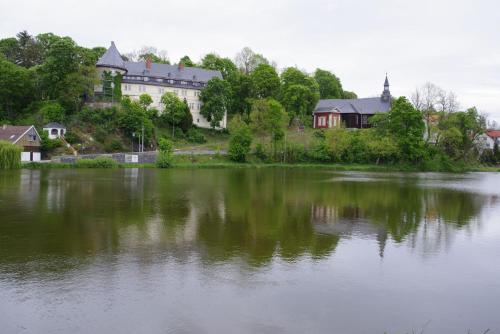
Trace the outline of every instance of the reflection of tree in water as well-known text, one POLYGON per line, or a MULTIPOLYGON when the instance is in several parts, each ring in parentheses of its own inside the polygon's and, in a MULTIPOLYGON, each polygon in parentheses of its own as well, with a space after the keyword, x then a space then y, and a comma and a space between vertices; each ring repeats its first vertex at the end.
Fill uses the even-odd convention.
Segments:
POLYGON ((447 244, 457 229, 466 228, 479 214, 486 200, 483 195, 440 188, 422 188, 414 178, 409 180, 388 178, 384 180, 373 179, 362 182, 337 178, 323 172, 303 170, 243 169, 222 170, 98 170, 69 170, 25 171, 0 174, 0 201, 10 204, 0 208, 0 215, 10 221, 0 224, 2 262, 21 261, 34 256, 66 256, 88 260, 94 254, 108 254, 127 253, 137 258, 138 263, 147 264, 158 260, 158 254, 169 256, 177 261, 185 261, 192 255, 199 256, 204 262, 223 262, 233 258, 242 258, 257 267, 268 263, 276 256, 291 262, 302 256, 321 258, 332 253, 343 236, 361 234, 379 240, 381 255, 386 241, 390 238, 396 242, 408 241, 414 248, 417 244, 430 251, 439 250, 442 244, 447 244))
POLYGON ((419 243, 425 253, 430 253, 439 250, 443 244, 448 245, 457 228, 463 228, 476 219, 485 203, 485 196, 467 192, 443 188, 426 188, 419 186, 413 178, 403 183, 398 179, 390 181, 386 180, 381 181, 363 182, 331 182, 329 191, 320 195, 312 203, 312 218, 313 224, 319 232, 340 236, 354 234, 360 234, 373 237, 378 240, 382 257, 386 240, 390 237, 397 243, 407 240, 412 247, 419 243))

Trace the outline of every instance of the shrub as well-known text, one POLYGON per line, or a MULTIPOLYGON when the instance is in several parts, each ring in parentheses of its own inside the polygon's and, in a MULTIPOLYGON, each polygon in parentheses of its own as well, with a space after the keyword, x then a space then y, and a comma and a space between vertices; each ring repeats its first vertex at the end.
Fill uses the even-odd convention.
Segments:
POLYGON ((21 148, 17 146, 6 141, 0 141, 0 169, 15 169, 20 168, 21 164, 21 148))
POLYGON ((59 147, 62 146, 62 141, 59 139, 49 139, 48 134, 45 130, 40 133, 41 144, 41 148, 42 152, 50 152, 59 147))
POLYGON ((108 132, 104 129, 102 127, 98 126, 96 128, 93 136, 95 140, 101 143, 104 143, 108 134, 108 132))
POLYGON ((45 122, 62 122, 64 119, 65 113, 64 109, 59 103, 55 102, 46 102, 41 108, 40 110, 45 122))
POLYGON ((159 141, 158 146, 159 150, 158 154, 156 158, 156 166, 159 168, 166 168, 170 167, 172 163, 172 159, 173 147, 172 143, 170 140, 163 138, 162 137, 159 141))
POLYGON ((192 128, 187 131, 186 137, 188 141, 193 143, 197 143, 201 144, 206 142, 206 139, 204 135, 198 130, 194 128, 192 128))
POLYGON ((268 158, 268 156, 263 145, 260 143, 258 143, 255 148, 255 152, 254 153, 256 157, 262 161, 266 161, 268 158))
POLYGON ((119 165, 116 161, 111 158, 107 157, 98 157, 94 159, 80 159, 76 161, 75 166, 75 167, 80 168, 115 168, 119 165))
POLYGON ((72 145, 77 143, 80 142, 80 138, 73 132, 68 130, 64 135, 64 138, 68 143, 72 145))
POLYGON ((116 138, 112 138, 112 139, 106 141, 105 146, 105 148, 104 146, 106 152, 119 152, 123 150, 123 146, 120 140, 116 138))
POLYGON ((246 155, 250 152, 250 148, 252 140, 252 136, 250 128, 245 123, 241 123, 239 127, 233 130, 229 141, 229 145, 228 154, 230 159, 237 162, 245 162, 246 158, 246 155))

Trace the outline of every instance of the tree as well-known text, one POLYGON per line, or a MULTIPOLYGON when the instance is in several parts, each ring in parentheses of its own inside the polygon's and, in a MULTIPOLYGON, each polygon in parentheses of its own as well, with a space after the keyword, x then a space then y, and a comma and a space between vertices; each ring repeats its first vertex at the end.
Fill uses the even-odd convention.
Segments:
POLYGON ((343 91, 341 83, 338 77, 337 77, 332 73, 328 71, 320 69, 316 69, 315 74, 314 72, 314 77, 319 86, 320 98, 323 99, 341 99, 343 91))
POLYGON ((403 96, 393 101, 390 111, 384 114, 378 114, 372 117, 372 123, 379 133, 385 136, 392 136, 397 144, 401 153, 402 158, 408 162, 415 162, 421 160, 424 154, 423 150, 424 146, 423 136, 425 129, 425 125, 420 112, 414 108, 412 104, 403 96))
POLYGON ((248 116, 250 112, 251 107, 252 89, 252 81, 250 77, 242 73, 238 73, 232 77, 228 80, 230 84, 231 88, 231 105, 229 113, 234 114, 240 114, 248 116))
POLYGON ((254 131, 269 135, 273 148, 274 153, 276 153, 276 144, 284 137, 286 128, 288 124, 289 120, 288 116, 283 107, 279 102, 270 98, 268 99, 255 100, 252 106, 252 110, 250 114, 251 124, 252 128, 254 131))
POLYGON ((193 118, 190 109, 186 100, 185 98, 183 102, 184 106, 184 115, 179 125, 185 134, 186 133, 192 128, 193 122, 193 118))
POLYGON ((345 91, 345 89, 342 93, 342 99, 357 99, 357 94, 353 92, 349 91, 345 91))
POLYGON ((171 166, 172 162, 173 149, 173 145, 171 141, 165 138, 161 138, 159 141, 158 146, 159 151, 156 160, 156 166, 159 168, 167 168, 171 166))
POLYGON ((237 115, 232 120, 229 125, 230 135, 229 146, 228 153, 231 160, 238 162, 246 162, 246 156, 250 151, 252 140, 252 135, 250 127, 246 123, 241 120, 241 116, 237 115))
POLYGON ((224 118, 231 105, 231 88, 228 82, 216 77, 208 81, 207 86, 201 91, 200 99, 203 104, 200 112, 210 124, 212 128, 220 127, 220 123, 224 118))
POLYGON ((253 97, 260 98, 277 98, 279 94, 280 90, 280 80, 278 75, 276 71, 272 66, 265 64, 260 64, 250 75, 251 80, 252 84, 253 97))
POLYGON ((153 102, 153 101, 152 97, 148 94, 141 94, 139 97, 139 103, 145 110, 148 109, 153 102))
POLYGON ((185 103, 175 94, 170 92, 166 92, 161 98, 161 102, 164 108, 163 112, 160 117, 164 122, 172 125, 172 138, 175 134, 175 126, 180 124, 185 116, 185 103))
POLYGON ((16 63, 24 67, 29 68, 33 66, 41 64, 42 60, 42 50, 40 46, 36 40, 27 31, 23 31, 17 34, 18 46, 18 51, 16 59, 16 63))
POLYGON ((209 53, 202 58, 200 67, 207 69, 220 71, 224 79, 228 79, 233 76, 234 76, 237 71, 236 65, 228 58, 223 58, 218 55, 214 53, 209 53))
POLYGON ((286 109, 289 114, 302 119, 302 121, 306 121, 306 119, 313 111, 320 97, 319 90, 319 86, 315 79, 294 67, 286 68, 281 75, 282 93, 281 100, 286 109))
POLYGON ((19 47, 18 42, 16 38, 10 37, 12 38, 8 38, 2 39, 0 41, 0 55, 2 55, 9 61, 13 63, 15 63, 19 51, 19 47))
POLYGON ((64 121, 65 113, 64 109, 59 103, 55 102, 47 102, 45 103, 44 103, 40 110, 40 111, 44 118, 44 122, 46 123, 53 122, 57 122, 61 123, 64 121))
POLYGON ((245 47, 237 54, 235 58, 235 62, 239 69, 243 72, 248 75, 253 71, 261 64, 265 64, 269 65, 269 61, 266 58, 259 54, 254 53, 249 47, 245 47))
POLYGON ((135 61, 146 61, 147 59, 151 59, 151 61, 155 63, 166 64, 170 64, 170 61, 168 57, 168 52, 165 50, 159 50, 155 47, 151 46, 143 46, 141 49, 132 51, 132 52, 125 54, 125 56, 128 60, 135 61))
POLYGON ((144 137, 147 143, 152 137, 153 133, 153 123, 148 117, 143 107, 139 103, 138 101, 134 101, 127 97, 122 98, 121 107, 118 113, 118 124, 120 128, 124 131, 126 135, 130 136, 135 135, 141 134, 144 127, 144 137))
POLYGON ((31 71, 0 58, 0 108, 5 112, 8 119, 13 119, 20 114, 23 109, 34 99, 34 84, 31 71))
POLYGON ((189 56, 186 55, 180 59, 179 64, 182 64, 187 67, 195 67, 195 63, 191 60, 189 56))

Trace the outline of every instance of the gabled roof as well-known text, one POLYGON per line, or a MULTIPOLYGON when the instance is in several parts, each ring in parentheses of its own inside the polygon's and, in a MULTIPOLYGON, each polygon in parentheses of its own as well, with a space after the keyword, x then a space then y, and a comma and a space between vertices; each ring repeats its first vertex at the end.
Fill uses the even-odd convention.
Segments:
MULTIPOLYGON (((34 128, 34 126, 15 126, 5 125, 0 127, 0 140, 10 141, 14 145, 19 139, 23 137, 25 133, 29 131, 32 128, 34 128)), ((36 128, 35 131, 36 133, 36 128)))
POLYGON ((494 138, 500 138, 500 130, 487 130, 486 133, 489 137, 494 138))
POLYGON ((378 112, 385 112, 389 111, 390 107, 390 101, 384 101, 379 97, 374 97, 372 98, 348 99, 330 99, 320 100, 317 105, 313 113, 320 112, 327 112, 336 109, 341 113, 345 114, 349 113, 364 114, 374 114, 378 112))
POLYGON ((167 79, 187 80, 201 82, 206 82, 215 77, 222 78, 220 71, 209 70, 193 67, 189 67, 179 68, 179 66, 175 65, 152 63, 150 71, 146 67, 146 62, 137 62, 125 61, 124 65, 127 71, 127 76, 148 76, 167 79))
POLYGON ((107 51, 99 58, 96 64, 96 66, 101 67, 108 67, 126 70, 123 59, 122 58, 113 41, 107 51))
POLYGON ((52 123, 49 123, 45 125, 44 125, 43 129, 49 128, 58 129, 63 129, 67 128, 63 125, 59 123, 55 122, 50 122, 52 123))

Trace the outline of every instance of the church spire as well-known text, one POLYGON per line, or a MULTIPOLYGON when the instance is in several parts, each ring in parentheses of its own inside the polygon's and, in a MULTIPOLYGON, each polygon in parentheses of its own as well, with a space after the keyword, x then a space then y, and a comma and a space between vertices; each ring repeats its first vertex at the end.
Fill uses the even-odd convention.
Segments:
POLYGON ((384 85, 384 89, 383 92, 381 96, 381 100, 385 102, 389 102, 391 98, 391 95, 389 87, 389 83, 387 73, 386 74, 384 85))

